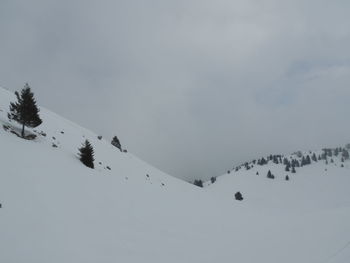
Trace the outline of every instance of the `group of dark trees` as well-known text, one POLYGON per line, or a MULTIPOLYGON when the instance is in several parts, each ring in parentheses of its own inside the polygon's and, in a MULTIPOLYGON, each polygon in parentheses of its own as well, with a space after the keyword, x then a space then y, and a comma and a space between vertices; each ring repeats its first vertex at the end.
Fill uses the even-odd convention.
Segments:
MULTIPOLYGON (((79 154, 80 160, 83 164, 90 168, 94 169, 94 150, 91 144, 88 140, 86 140, 79 150, 79 154)), ((118 136, 114 136, 111 142, 111 144, 117 148, 121 151, 122 151, 121 143, 117 137, 118 136)))
MULTIPOLYGON (((17 90, 15 93, 18 102, 11 102, 9 109, 8 118, 17 122, 22 125, 21 134, 21 138, 26 138, 25 131, 25 127, 34 128, 42 124, 42 120, 39 115, 39 109, 36 103, 33 92, 31 90, 30 86, 26 83, 20 94, 17 90)), ((79 149, 79 157, 81 162, 88 167, 94 169, 94 151, 93 147, 87 139, 79 149)), ((122 151, 121 143, 117 137, 118 136, 114 136, 111 142, 112 145, 116 147, 121 151, 122 151)))
POLYGON ((233 168, 236 172, 243 168, 247 170, 251 169, 256 165, 263 166, 268 164, 271 162, 275 164, 281 164, 285 165, 285 171, 287 172, 296 173, 296 168, 301 167, 312 164, 312 162, 316 162, 324 160, 327 165, 329 161, 334 164, 333 156, 340 156, 342 163, 346 160, 350 159, 349 152, 350 148, 350 144, 349 144, 343 148, 339 147, 332 149, 328 148, 324 149, 322 153, 318 155, 314 152, 309 151, 307 155, 299 151, 295 153, 289 158, 287 158, 282 155, 270 155, 250 162, 246 162, 240 165, 233 168))
POLYGON ((199 187, 203 187, 203 181, 199 179, 198 181, 197 179, 193 181, 195 182, 193 184, 199 187))

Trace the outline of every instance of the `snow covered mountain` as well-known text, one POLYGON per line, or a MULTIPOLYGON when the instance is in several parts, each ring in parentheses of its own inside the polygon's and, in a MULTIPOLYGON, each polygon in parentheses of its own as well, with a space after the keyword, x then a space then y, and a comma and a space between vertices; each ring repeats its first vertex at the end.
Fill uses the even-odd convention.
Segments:
MULTIPOLYGON (((340 154, 327 164, 322 160, 297 168, 295 173, 285 171, 285 165, 269 162, 264 165, 249 163, 223 176, 218 177, 215 183, 202 188, 197 187, 165 174, 129 153, 122 153, 107 141, 93 133, 43 108, 39 111, 44 124, 29 131, 37 136, 35 140, 25 140, 10 132, 21 128, 17 124, 8 120, 7 113, 10 102, 15 100, 14 94, 0 87, 0 204, 0 263, 54 263, 121 262, 125 263, 150 262, 155 263, 234 262, 247 263, 262 262, 309 263, 328 262, 347 263, 350 259, 350 161, 342 162, 340 154), (95 169, 86 168, 78 159, 78 149, 87 138, 95 149, 95 169), (244 201, 235 200, 234 195, 239 190, 243 195, 244 201), (268 169, 276 176, 274 180, 266 178, 268 169), (290 181, 284 180, 288 173, 290 181)), ((292 160, 295 155, 287 157, 292 160)))

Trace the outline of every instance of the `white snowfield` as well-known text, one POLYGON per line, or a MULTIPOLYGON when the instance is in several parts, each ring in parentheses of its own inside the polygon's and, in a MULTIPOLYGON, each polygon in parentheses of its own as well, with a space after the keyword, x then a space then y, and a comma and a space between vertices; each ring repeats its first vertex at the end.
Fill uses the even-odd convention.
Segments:
POLYGON ((215 183, 204 188, 199 188, 170 176, 145 163, 128 153, 122 153, 107 140, 99 140, 95 134, 41 107, 40 114, 44 123, 35 129, 37 134, 43 131, 47 136, 40 135, 33 141, 24 140, 3 129, 3 125, 19 127, 16 123, 8 121, 7 116, 10 101, 15 101, 15 95, 0 87, 0 204, 0 263, 7 263, 203 263, 328 263, 350 263, 350 162, 346 161, 343 168, 339 158, 326 166, 322 161, 298 169, 296 174, 289 173, 290 181, 283 180, 286 174, 282 166, 272 164, 256 166, 248 171, 242 170, 219 177, 215 183), (95 169, 86 168, 77 157, 78 149, 87 138, 95 148, 95 169), (241 203, 233 198, 238 190, 243 194, 244 199, 241 203), (269 168, 277 178, 273 180, 265 178, 269 168))

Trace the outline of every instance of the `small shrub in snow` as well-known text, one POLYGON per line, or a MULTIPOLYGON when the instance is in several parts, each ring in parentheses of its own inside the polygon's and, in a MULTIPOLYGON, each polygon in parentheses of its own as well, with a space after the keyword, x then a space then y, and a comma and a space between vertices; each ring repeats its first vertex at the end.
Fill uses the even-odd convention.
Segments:
POLYGON ((210 179, 212 184, 216 182, 216 177, 211 177, 211 179, 210 179))
POLYGON ((23 137, 22 138, 29 140, 33 140, 38 136, 34 134, 28 134, 30 135, 26 135, 23 137))
POLYGON ((243 197, 241 193, 240 192, 236 192, 235 195, 235 199, 239 201, 242 201, 243 199, 243 197))
POLYGON ((97 138, 100 140, 102 140, 102 136, 100 134, 97 138))

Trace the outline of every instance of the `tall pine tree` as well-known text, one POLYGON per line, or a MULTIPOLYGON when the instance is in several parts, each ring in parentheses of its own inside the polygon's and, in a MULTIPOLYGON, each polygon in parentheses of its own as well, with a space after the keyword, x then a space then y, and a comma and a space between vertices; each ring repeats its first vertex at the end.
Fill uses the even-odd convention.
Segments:
POLYGON ((8 117, 10 120, 14 120, 22 125, 21 137, 25 137, 25 126, 33 128, 39 126, 42 122, 42 121, 39 115, 39 110, 37 106, 34 98, 34 94, 32 93, 30 88, 28 84, 26 83, 20 94, 16 91, 15 94, 17 98, 17 102, 10 103, 10 112, 8 113, 8 117))
POLYGON ((80 161, 85 165, 90 168, 94 169, 94 152, 93 148, 91 144, 87 139, 82 146, 83 147, 79 148, 79 153, 80 161))

